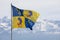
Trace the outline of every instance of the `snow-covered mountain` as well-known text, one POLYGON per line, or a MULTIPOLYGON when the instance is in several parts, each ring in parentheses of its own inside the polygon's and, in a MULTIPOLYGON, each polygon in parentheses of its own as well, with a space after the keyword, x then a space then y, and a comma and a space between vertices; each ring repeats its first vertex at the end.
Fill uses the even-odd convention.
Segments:
MULTIPOLYGON (((33 32, 38 32, 36 31, 43 32, 41 31, 46 32, 60 32, 60 21, 54 20, 55 21, 51 20, 42 19, 44 20, 40 20, 40 22, 36 22, 33 28, 33 32)), ((0 33, 6 31, 10 30, 11 31, 11 19, 8 19, 6 16, 1 19, 0 20, 0 33)), ((28 30, 31 31, 29 29, 25 28, 25 29, 18 28, 20 29, 16 28, 18 29, 13 29, 12 31, 18 31, 16 32, 21 31, 27 31, 28 33, 28 30)))

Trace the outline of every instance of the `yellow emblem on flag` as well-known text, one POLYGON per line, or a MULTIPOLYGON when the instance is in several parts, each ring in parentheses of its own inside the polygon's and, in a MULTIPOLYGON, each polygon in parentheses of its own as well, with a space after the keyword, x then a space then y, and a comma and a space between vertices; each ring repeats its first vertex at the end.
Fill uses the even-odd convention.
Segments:
POLYGON ((25 18, 22 16, 18 17, 20 16, 16 16, 12 18, 12 28, 26 28, 25 25, 25 18))
POLYGON ((36 22, 37 18, 38 18, 39 14, 38 12, 28 10, 24 10, 23 13, 24 17, 25 17, 33 21, 34 22, 36 22))

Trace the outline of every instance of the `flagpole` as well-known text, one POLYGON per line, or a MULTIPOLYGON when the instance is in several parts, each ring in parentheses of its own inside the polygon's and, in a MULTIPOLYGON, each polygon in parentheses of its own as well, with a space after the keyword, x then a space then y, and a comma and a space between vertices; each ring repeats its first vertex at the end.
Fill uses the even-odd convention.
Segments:
MULTIPOLYGON (((12 40, 12 21, 13 11, 11 6, 11 8, 11 40, 12 40)), ((12 4, 10 5, 12 6, 12 4)))

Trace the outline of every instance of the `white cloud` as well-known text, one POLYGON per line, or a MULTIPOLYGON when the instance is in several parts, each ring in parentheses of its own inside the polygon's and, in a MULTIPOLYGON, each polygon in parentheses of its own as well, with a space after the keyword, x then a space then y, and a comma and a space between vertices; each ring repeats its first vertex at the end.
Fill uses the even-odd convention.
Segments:
POLYGON ((45 32, 45 34, 60 34, 60 32, 45 32))
POLYGON ((9 23, 0 23, 0 25, 5 26, 3 27, 8 27, 6 25, 9 23))

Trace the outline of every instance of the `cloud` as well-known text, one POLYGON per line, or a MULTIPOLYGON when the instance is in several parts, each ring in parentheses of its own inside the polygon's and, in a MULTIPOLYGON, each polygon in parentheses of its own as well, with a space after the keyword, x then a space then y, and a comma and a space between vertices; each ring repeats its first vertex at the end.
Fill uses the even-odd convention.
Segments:
POLYGON ((60 34, 60 32, 45 32, 45 34, 60 34))

